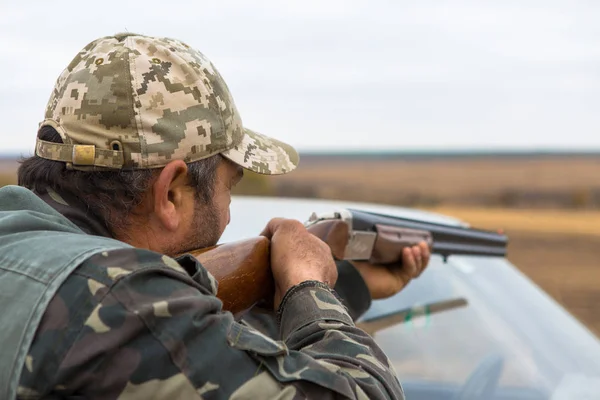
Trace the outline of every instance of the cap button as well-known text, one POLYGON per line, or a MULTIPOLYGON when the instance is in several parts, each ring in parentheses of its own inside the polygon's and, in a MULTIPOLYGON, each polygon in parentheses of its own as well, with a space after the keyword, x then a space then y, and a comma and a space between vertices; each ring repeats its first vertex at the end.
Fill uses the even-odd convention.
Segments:
POLYGON ((124 32, 122 33, 118 33, 113 36, 115 38, 120 42, 124 40, 126 37, 133 36, 140 36, 137 34, 128 32, 124 32))

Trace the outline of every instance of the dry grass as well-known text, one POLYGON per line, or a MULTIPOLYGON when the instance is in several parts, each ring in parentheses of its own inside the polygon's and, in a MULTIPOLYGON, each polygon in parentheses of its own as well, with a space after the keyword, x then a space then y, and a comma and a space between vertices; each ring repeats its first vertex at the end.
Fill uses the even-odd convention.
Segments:
POLYGON ((600 239, 600 211, 588 210, 558 210, 514 209, 446 207, 429 208, 431 211, 454 216, 487 229, 499 229, 537 234, 550 233, 562 233, 568 235, 588 235, 600 239))
POLYGON ((0 187, 7 185, 17 184, 16 172, 18 167, 18 163, 13 160, 4 160, 0 159, 0 187))
POLYGON ((471 194, 492 193, 505 188, 522 189, 530 189, 533 185, 536 190, 571 190, 590 187, 593 183, 600 186, 600 158, 585 157, 579 158, 542 158, 530 160, 505 158, 496 159, 414 160, 371 161, 346 159, 330 163, 316 162, 301 163, 300 167, 292 174, 287 175, 285 179, 295 182, 313 182, 333 184, 345 183, 359 186, 368 184, 369 189, 381 190, 394 186, 399 190, 414 193, 428 193, 451 197, 471 194), (342 177, 352 177, 350 181, 342 177))
MULTIPOLYGON (((501 206, 514 205, 516 196, 543 196, 560 197, 560 204, 568 206, 584 206, 593 201, 600 205, 600 199, 594 199, 600 192, 600 157, 562 158, 541 158, 531 160, 519 158, 424 160, 403 161, 399 160, 355 160, 345 158, 331 162, 307 159, 294 173, 273 179, 275 186, 283 189, 277 192, 284 195, 286 191, 308 196, 327 198, 378 202, 405 205, 435 205, 440 204, 501 206)), ((538 199, 534 206, 539 207, 546 199, 538 199)))
POLYGON ((15 174, 4 174, 0 173, 0 187, 7 185, 13 185, 17 183, 17 178, 15 174))

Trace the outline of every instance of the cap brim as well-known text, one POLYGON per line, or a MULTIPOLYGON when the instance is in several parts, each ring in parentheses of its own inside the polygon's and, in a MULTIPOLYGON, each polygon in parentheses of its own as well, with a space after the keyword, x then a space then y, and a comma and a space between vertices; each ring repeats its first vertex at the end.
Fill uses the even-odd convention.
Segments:
POLYGON ((279 175, 288 173, 295 169, 299 162, 299 156, 296 150, 291 146, 278 140, 266 136, 245 128, 243 140, 237 146, 222 153, 223 156, 246 169, 260 174, 271 175, 279 175))

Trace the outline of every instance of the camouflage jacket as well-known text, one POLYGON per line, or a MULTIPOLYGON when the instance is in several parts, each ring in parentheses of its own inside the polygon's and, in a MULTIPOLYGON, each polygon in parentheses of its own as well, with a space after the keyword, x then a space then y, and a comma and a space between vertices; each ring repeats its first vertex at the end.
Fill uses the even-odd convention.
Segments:
MULTIPOLYGON (((357 398, 362 399, 405 398, 390 362, 370 336, 354 326, 352 319, 334 292, 316 283, 297 286, 287 294, 280 312, 279 341, 273 340, 244 321, 236 322, 231 313, 221 311, 221 302, 215 297, 216 286, 213 278, 193 257, 185 256, 175 260, 150 251, 139 249, 121 249, 98 254, 85 261, 63 284, 48 306, 27 357, 19 386, 19 398, 87 398, 96 399, 199 398, 261 399, 270 398, 357 398)), ((68 218, 94 234, 101 234, 103 227, 80 211, 68 218)))

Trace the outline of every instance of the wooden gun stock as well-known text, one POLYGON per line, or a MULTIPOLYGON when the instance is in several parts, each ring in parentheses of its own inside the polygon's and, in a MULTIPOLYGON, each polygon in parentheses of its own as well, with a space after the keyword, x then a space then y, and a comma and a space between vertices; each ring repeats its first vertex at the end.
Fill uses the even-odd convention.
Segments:
POLYGON ((274 284, 270 266, 270 242, 266 237, 261 236, 243 240, 219 245, 212 247, 188 252, 193 256, 213 275, 218 282, 218 291, 217 296, 223 303, 223 308, 235 314, 248 310, 261 300, 272 300, 274 289, 274 284))
MULTIPOLYGON (((274 283, 270 265, 270 242, 266 237, 260 236, 244 240, 219 245, 208 248, 187 252, 198 260, 215 278, 218 282, 218 291, 217 296, 223 303, 223 309, 236 314, 244 312, 263 300, 268 304, 272 304, 274 293, 274 283)), ((335 258, 342 259, 348 236, 348 225, 341 221, 323 221, 309 227, 308 231, 318 237, 329 245, 335 258)))

